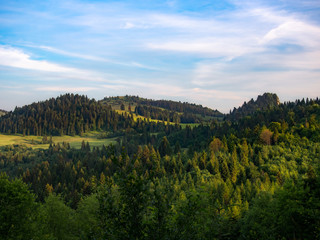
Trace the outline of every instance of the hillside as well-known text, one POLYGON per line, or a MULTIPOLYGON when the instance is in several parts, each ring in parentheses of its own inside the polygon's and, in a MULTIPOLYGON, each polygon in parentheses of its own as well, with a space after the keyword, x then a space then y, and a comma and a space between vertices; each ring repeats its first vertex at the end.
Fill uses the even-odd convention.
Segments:
POLYGON ((130 119, 118 114, 107 107, 100 104, 94 100, 89 99, 85 96, 70 94, 65 94, 56 98, 52 98, 48 100, 16 108, 15 110, 5 115, 0 118, 0 132, 5 133, 19 133, 25 135, 80 135, 91 130, 102 129, 107 130, 111 129, 115 130, 126 125, 126 121, 130 125, 130 119))
MULTIPOLYGON (((54 142, 65 137, 27 136, 29 142, 44 141, 49 145, 47 149, 34 149, 25 144, 11 143, 0 148, 0 210, 0 216, 7 221, 0 221, 0 238, 21 239, 28 235, 30 239, 227 239, 233 240, 256 239, 319 239, 320 173, 320 99, 304 99, 265 107, 261 106, 246 116, 220 122, 213 121, 208 124, 198 124, 193 127, 136 119, 123 110, 117 110, 120 114, 111 109, 116 103, 100 103, 83 96, 67 94, 62 96, 19 108, 0 118, 0 126, 13 130, 25 125, 26 133, 34 134, 34 129, 41 128, 42 134, 68 129, 77 135, 77 125, 84 131, 100 127, 99 134, 106 134, 105 140, 94 144, 90 135, 83 134, 82 143, 77 143, 77 147, 72 146, 71 141, 60 143, 54 142), (99 120, 99 114, 105 114, 106 119, 99 120), (107 139, 109 133, 117 137, 107 139)), ((5 136, 22 137, 17 135, 2 134, 0 140, 5 136)), ((66 136, 69 140, 80 137, 66 136)))
POLYGON ((238 108, 234 108, 232 112, 226 116, 228 118, 226 119, 231 119, 236 120, 249 115, 253 114, 254 112, 266 110, 271 108, 276 107, 280 104, 280 101, 277 95, 272 93, 264 93, 263 95, 259 95, 256 100, 251 99, 248 103, 244 102, 242 106, 238 108))
POLYGON ((214 119, 221 120, 224 115, 217 110, 213 110, 209 108, 198 105, 185 102, 180 102, 168 100, 155 100, 143 98, 136 96, 126 96, 118 97, 107 97, 100 101, 101 103, 110 105, 114 110, 123 110, 129 112, 133 112, 139 115, 144 117, 163 121, 167 121, 175 123, 193 123, 208 122, 214 119))

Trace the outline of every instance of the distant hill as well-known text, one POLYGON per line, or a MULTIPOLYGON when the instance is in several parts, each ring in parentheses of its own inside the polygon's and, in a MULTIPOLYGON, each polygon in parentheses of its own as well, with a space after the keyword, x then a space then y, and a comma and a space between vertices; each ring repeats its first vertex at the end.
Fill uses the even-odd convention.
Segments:
POLYGON ((8 113, 0 118, 0 132, 7 133, 18 133, 26 135, 80 135, 85 132, 92 130, 101 129, 109 130, 110 129, 115 130, 121 127, 131 124, 130 119, 116 113, 110 107, 104 106, 93 99, 90 99, 85 96, 70 94, 65 94, 56 98, 52 98, 48 100, 28 105, 22 107, 18 107, 13 111, 8 113))
POLYGON ((269 109, 280 105, 280 101, 277 95, 273 93, 264 93, 263 95, 259 95, 257 99, 255 102, 252 98, 248 103, 244 102, 242 106, 238 108, 234 108, 232 112, 226 116, 227 119, 232 120, 236 120, 241 118, 252 114, 257 111, 261 111, 269 109))
POLYGON ((198 123, 203 122, 210 121, 214 119, 221 119, 225 116, 221 112, 205 107, 201 105, 193 104, 185 102, 180 102, 168 100, 155 100, 143 98, 136 96, 130 96, 126 95, 126 96, 111 97, 107 97, 100 101, 101 103, 110 105, 114 110, 122 110, 130 112, 130 111, 142 116, 149 118, 154 119, 179 123, 198 123))

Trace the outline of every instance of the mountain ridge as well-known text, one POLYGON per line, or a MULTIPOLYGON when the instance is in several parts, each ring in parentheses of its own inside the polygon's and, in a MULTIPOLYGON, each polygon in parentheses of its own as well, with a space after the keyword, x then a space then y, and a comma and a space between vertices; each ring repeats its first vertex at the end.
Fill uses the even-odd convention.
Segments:
POLYGON ((125 95, 127 96, 106 97, 98 102, 110 105, 113 109, 136 113, 138 115, 145 117, 164 121, 169 120, 170 122, 181 123, 194 123, 207 122, 214 119, 223 119, 224 114, 218 111, 198 104, 192 103, 169 100, 156 100, 144 98, 137 96, 131 96, 125 95))
POLYGON ((237 120, 243 117, 253 114, 254 112, 266 110, 280 105, 280 100, 276 93, 265 93, 262 95, 258 95, 257 99, 255 100, 251 99, 248 103, 244 102, 242 106, 233 109, 233 111, 230 110, 230 113, 225 117, 228 119, 237 120))

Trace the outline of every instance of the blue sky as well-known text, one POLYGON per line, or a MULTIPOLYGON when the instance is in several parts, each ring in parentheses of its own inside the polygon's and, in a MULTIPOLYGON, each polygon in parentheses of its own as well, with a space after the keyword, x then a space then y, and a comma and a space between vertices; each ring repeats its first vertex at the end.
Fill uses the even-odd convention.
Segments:
POLYGON ((221 1, 161 0, 91 1, 69 0, 61 1, 21 1, 0 0, 0 109, 11 110, 15 107, 57 96, 67 92, 83 94, 98 100, 106 96, 133 95, 155 99, 166 99, 193 102, 226 112, 265 92, 276 92, 282 102, 305 97, 319 97, 320 87, 320 2, 315 0, 268 0, 243 1, 237 0, 221 1))

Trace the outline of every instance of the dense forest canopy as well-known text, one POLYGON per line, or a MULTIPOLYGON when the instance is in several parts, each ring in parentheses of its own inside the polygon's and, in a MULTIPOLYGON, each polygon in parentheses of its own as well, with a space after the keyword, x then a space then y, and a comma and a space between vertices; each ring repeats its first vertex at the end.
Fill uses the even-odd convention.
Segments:
POLYGON ((140 98, 130 97, 114 98, 119 106, 123 105, 126 110, 114 111, 115 103, 108 98, 109 103, 91 100, 84 96, 69 94, 20 108, 0 118, 0 131, 6 133, 37 134, 41 135, 66 134, 77 135, 87 131, 96 130, 118 137, 117 143, 101 147, 92 146, 87 142, 83 142, 80 149, 71 148, 68 143, 56 143, 51 141, 48 149, 34 149, 21 145, 9 145, 0 148, 0 239, 280 239, 320 239, 320 99, 305 99, 280 104, 275 94, 265 94, 233 111, 222 120, 214 118, 184 127, 167 119, 159 122, 137 119, 128 111, 129 103, 132 113, 141 105, 151 118, 153 107, 175 113, 202 114, 194 110, 175 109, 179 104, 161 102, 144 104, 140 98))
MULTIPOLYGON (((96 101, 85 96, 70 94, 66 94, 46 101, 35 103, 21 107, 18 107, 13 111, 0 118, 0 132, 5 133, 19 133, 25 135, 50 136, 51 135, 81 135, 86 132, 94 130, 101 130, 113 132, 130 131, 132 130, 141 131, 142 125, 146 124, 141 121, 134 121, 132 115, 128 114, 120 114, 115 111, 108 105, 104 105, 96 101)), ((164 124, 152 122, 144 129, 151 133, 157 131, 164 124)))

